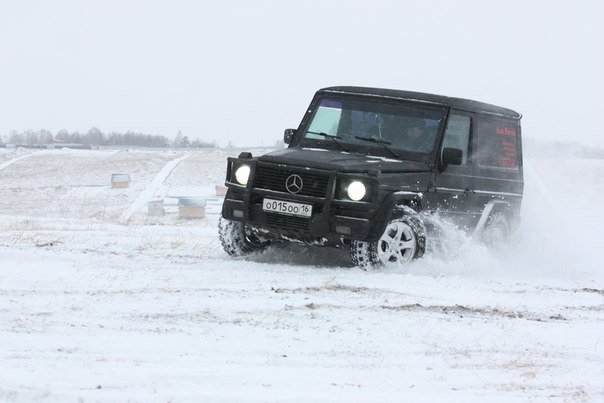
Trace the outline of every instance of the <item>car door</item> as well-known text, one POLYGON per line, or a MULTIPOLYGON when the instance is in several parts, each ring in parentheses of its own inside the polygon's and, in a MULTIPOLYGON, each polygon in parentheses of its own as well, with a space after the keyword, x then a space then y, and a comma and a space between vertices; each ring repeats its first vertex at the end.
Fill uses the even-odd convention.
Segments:
POLYGON ((475 179, 473 175, 472 143, 475 117, 473 113, 455 110, 451 110, 449 114, 441 145, 439 158, 441 162, 444 148, 451 148, 461 150, 462 154, 461 164, 444 166, 441 164, 435 175, 434 183, 437 208, 440 214, 461 226, 469 226, 474 220, 475 212, 471 205, 472 190, 475 179))

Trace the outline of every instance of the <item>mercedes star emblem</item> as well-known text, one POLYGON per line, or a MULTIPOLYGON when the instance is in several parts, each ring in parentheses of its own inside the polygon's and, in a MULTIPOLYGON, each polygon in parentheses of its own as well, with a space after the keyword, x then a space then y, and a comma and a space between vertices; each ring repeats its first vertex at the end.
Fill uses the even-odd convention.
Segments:
POLYGON ((285 184, 287 191, 293 194, 299 193, 303 186, 303 182, 301 177, 300 176, 296 174, 291 174, 286 180, 285 184))

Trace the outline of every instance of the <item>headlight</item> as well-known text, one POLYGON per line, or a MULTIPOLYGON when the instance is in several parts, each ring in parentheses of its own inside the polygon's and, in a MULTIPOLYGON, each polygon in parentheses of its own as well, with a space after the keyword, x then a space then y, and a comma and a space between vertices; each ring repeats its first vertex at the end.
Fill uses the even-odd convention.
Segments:
POLYGON ((362 200, 366 193, 366 188, 364 184, 362 182, 358 181, 353 181, 348 185, 347 189, 347 193, 349 198, 354 201, 357 201, 362 200))
POLYGON ((238 183, 245 186, 247 183, 249 178, 250 172, 250 166, 248 165, 240 165, 235 172, 235 178, 238 183))

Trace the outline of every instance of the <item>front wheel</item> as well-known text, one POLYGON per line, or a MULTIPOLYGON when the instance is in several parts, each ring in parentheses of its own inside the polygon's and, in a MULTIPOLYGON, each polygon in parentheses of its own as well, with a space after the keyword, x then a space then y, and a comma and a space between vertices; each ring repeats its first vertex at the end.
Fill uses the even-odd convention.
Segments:
POLYGON ((425 251, 426 237, 426 233, 424 225, 421 219, 416 216, 404 216, 404 217, 390 221, 386 226, 384 231, 378 240, 374 242, 358 241, 352 241, 350 251, 353 264, 364 269, 380 266, 391 263, 407 264, 414 259, 422 256, 425 251))
POLYGON ((243 256, 252 252, 260 250, 264 248, 268 245, 268 242, 260 240, 253 234, 249 230, 243 222, 231 221, 221 217, 219 221, 219 236, 222 246, 226 253, 232 256, 243 256))

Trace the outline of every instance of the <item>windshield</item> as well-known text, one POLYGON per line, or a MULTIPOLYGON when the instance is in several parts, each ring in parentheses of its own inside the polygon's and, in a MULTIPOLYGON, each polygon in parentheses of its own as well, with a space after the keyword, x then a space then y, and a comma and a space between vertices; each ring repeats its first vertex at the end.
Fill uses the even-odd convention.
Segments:
POLYGON ((404 103, 386 103, 381 99, 336 98, 325 97, 320 99, 308 124, 302 130, 299 146, 330 148, 366 152, 379 155, 385 155, 418 160, 424 159, 433 152, 436 146, 440 125, 445 115, 445 108, 404 103))

